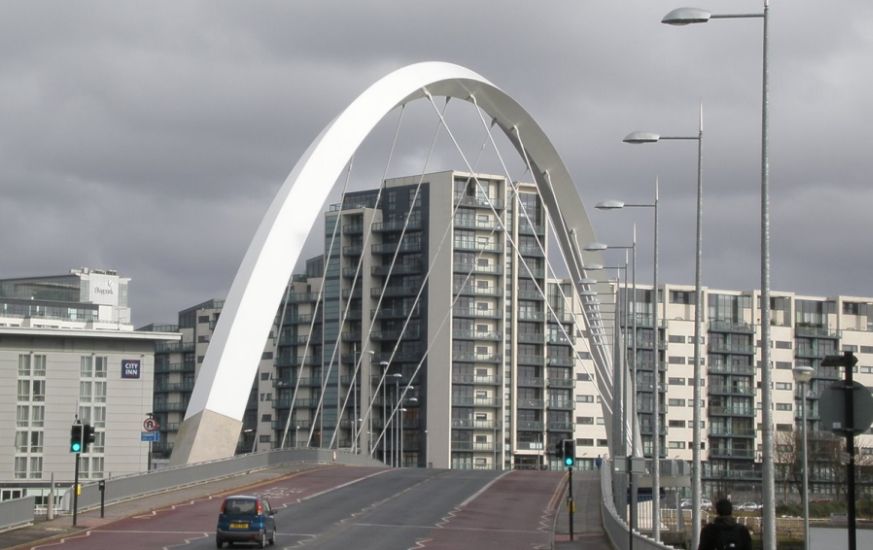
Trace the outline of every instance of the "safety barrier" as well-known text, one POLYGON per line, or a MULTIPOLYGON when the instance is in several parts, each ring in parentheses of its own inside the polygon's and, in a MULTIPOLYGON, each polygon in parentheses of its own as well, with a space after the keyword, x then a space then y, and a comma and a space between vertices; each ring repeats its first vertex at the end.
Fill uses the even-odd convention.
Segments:
MULTIPOLYGON (((618 515, 613 501, 611 461, 604 463, 600 469, 601 477, 601 514, 603 527, 614 548, 621 550, 629 550, 629 525, 618 515)), ((634 531, 633 540, 633 550, 675 550, 670 546, 666 545, 638 532, 634 531)))
POLYGON ((35 497, 31 496, 22 498, 0 502, 0 531, 4 531, 28 525, 33 523, 34 517, 35 497))

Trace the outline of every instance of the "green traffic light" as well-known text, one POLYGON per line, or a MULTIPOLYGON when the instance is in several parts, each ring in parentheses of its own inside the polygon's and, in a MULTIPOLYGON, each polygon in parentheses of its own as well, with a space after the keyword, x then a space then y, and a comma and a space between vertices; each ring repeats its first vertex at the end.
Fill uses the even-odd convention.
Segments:
POLYGON ((71 446, 71 451, 74 452, 80 452, 81 450, 81 444, 78 442, 73 442, 71 446))
POLYGON ((565 465, 569 467, 574 465, 574 458, 572 457, 565 457, 564 461, 565 465))

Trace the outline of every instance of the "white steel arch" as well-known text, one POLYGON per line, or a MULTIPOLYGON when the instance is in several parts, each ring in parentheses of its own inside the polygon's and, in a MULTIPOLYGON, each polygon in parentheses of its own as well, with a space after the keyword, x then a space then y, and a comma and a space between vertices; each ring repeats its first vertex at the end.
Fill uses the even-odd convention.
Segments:
MULTIPOLYGON (((439 62, 425 62, 404 67, 380 79, 357 98, 319 134, 302 156, 281 187, 260 224, 235 276, 194 387, 185 417, 178 434, 171 461, 176 465, 232 456, 238 439, 245 407, 261 356, 284 291, 308 235, 331 190, 325 182, 335 182, 349 160, 373 128, 395 107, 428 94, 473 101, 498 124, 518 151, 522 153, 521 139, 540 193, 556 227, 558 243, 567 258, 572 279, 577 282, 584 276, 582 265, 601 262, 598 253, 581 252, 573 239, 581 243, 595 239, 581 200, 566 168, 548 138, 534 120, 515 100, 475 72, 454 64, 439 62)), ((595 352, 595 361, 609 361, 608 352, 601 357, 595 352)), ((601 372, 608 372, 608 365, 601 365, 601 372)))

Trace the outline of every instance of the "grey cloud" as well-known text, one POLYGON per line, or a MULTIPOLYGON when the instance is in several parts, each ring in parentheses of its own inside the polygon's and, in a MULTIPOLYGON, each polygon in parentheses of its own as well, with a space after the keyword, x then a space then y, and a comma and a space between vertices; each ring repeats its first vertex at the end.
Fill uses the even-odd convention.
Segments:
MULTIPOLYGON (((693 246, 695 161, 693 143, 669 143, 637 148, 619 143, 623 134, 639 128, 680 135, 696 131, 698 102, 705 106, 705 284, 715 287, 758 287, 761 21, 719 21, 680 29, 659 24, 662 15, 679 4, 667 0, 506 2, 401 2, 397 1, 345 2, 318 2, 7 2, 0 18, 0 189, 1 277, 63 272, 72 266, 112 267, 133 278, 132 299, 136 323, 171 320, 178 310, 206 298, 223 296, 262 215, 296 160, 319 131, 364 88, 389 71, 419 60, 445 60, 471 67, 521 101, 551 137, 577 182, 601 241, 628 241, 633 220, 639 226, 641 281, 650 273, 650 216, 644 213, 604 214, 590 207, 602 199, 650 200, 654 175, 662 177, 662 280, 690 283, 693 246)), ((815 1, 772 1, 772 121, 773 286, 817 294, 873 294, 866 275, 873 267, 865 240, 871 229, 869 209, 871 74, 873 7, 862 0, 845 1, 840 10, 825 10, 815 1)), ((419 173, 435 124, 427 105, 410 106, 390 175, 419 173)), ((390 116, 355 157, 352 188, 373 185, 382 176, 394 127, 390 116)), ((483 138, 479 121, 461 120, 473 111, 451 104, 447 116, 472 159, 483 138)), ((428 168, 463 167, 444 135, 428 168)), ((761 1, 705 1, 713 12, 759 12, 761 1)), ((509 154, 512 174, 523 174, 523 163, 509 154)), ((484 170, 501 171, 493 156, 482 161, 484 170)))

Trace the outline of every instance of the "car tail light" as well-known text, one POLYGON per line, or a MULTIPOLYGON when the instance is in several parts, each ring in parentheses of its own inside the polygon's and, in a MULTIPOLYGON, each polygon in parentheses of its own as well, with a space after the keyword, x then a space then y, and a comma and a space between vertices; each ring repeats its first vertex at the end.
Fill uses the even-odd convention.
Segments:
POLYGON ((264 514, 263 513, 263 507, 261 502, 259 501, 257 501, 256 507, 256 511, 258 515, 264 514))

